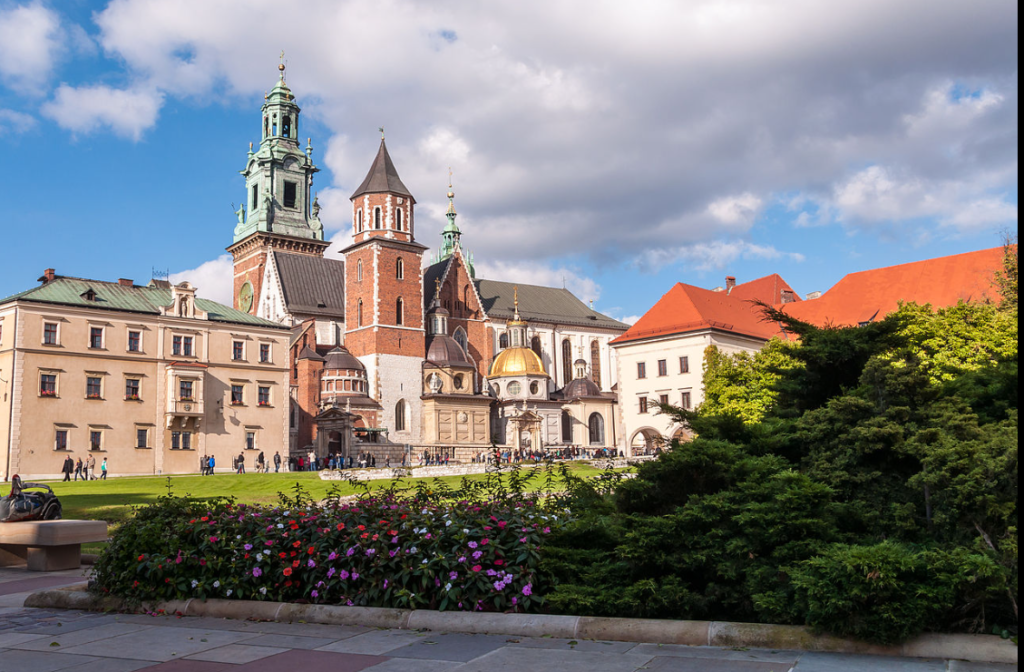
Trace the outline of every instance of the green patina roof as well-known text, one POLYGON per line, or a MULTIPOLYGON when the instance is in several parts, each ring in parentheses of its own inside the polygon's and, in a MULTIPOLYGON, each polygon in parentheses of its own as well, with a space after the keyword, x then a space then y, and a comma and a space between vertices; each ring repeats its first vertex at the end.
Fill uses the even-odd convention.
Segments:
MULTIPOLYGON (((0 300, 1 305, 17 300, 73 306, 101 310, 107 310, 158 315, 161 308, 172 304, 172 291, 168 283, 159 283, 146 286, 123 286, 117 283, 61 276, 56 276, 53 281, 0 300), (95 294, 95 301, 88 300, 83 296, 91 288, 95 294)), ((207 299, 197 298, 195 303, 198 310, 207 312, 210 321, 242 324, 283 329, 287 327, 240 311, 207 299)))

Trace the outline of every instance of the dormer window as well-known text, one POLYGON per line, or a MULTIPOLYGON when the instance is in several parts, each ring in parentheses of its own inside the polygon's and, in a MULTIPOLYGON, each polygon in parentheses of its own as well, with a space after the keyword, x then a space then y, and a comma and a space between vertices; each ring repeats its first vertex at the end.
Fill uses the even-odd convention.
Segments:
POLYGON ((296 206, 297 190, 297 186, 296 182, 284 181, 284 207, 294 209, 296 206))
POLYGON ((97 296, 94 290, 89 288, 84 292, 80 296, 87 301, 94 302, 96 301, 97 296))

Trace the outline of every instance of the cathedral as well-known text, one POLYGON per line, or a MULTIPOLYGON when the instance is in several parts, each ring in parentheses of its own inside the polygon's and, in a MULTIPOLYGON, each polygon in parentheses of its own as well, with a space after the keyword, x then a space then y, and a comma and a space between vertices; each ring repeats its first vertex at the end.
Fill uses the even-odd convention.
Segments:
POLYGON ((372 455, 392 463, 417 463, 426 457, 466 462, 478 459, 495 445, 510 451, 546 451, 573 446, 592 450, 623 445, 623 433, 616 403, 617 363, 609 344, 629 326, 593 310, 567 290, 477 278, 472 256, 464 250, 450 183, 446 219, 434 253, 416 238, 415 197, 400 177, 383 139, 364 179, 352 195, 351 239, 338 258, 329 258, 312 185, 315 172, 310 139, 303 148, 299 139, 300 110, 280 65, 280 78, 262 105, 261 142, 255 152, 251 145, 243 172, 247 202, 239 210, 230 251, 234 265, 234 302, 237 309, 290 327, 290 451, 297 455, 372 455))

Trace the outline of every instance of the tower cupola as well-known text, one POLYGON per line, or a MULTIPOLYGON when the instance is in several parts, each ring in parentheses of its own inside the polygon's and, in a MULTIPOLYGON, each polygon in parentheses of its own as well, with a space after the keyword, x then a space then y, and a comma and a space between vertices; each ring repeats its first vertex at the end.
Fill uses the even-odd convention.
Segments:
POLYGON ((349 199, 353 202, 353 227, 354 243, 360 243, 369 238, 378 237, 405 242, 414 242, 414 211, 415 199, 400 178, 388 151, 381 128, 382 137, 378 152, 365 178, 349 199))

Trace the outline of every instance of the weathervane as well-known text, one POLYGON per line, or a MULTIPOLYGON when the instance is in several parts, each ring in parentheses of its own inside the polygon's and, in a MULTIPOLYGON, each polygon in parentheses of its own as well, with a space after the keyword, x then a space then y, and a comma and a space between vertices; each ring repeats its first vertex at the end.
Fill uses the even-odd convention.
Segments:
POLYGON ((378 129, 381 134, 382 141, 383 139, 384 141, 385 134, 385 130, 383 126, 382 126, 378 129))

